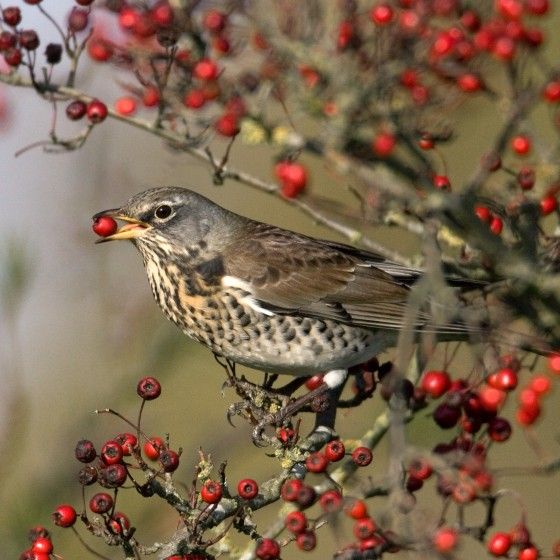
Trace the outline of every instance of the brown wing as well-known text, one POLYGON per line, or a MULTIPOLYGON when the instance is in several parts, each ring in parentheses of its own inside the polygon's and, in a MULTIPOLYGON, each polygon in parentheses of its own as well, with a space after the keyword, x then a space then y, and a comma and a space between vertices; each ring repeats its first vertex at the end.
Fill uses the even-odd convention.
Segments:
MULTIPOLYGON (((347 323, 368 327, 401 328, 403 324, 410 283, 418 277, 419 271, 384 261, 381 257, 343 245, 313 239, 264 224, 251 223, 249 229, 228 253, 223 265, 225 274, 245 282, 261 307, 276 313, 294 313, 321 318, 331 318, 347 323)), ((420 323, 426 323, 428 315, 419 318, 420 323)))

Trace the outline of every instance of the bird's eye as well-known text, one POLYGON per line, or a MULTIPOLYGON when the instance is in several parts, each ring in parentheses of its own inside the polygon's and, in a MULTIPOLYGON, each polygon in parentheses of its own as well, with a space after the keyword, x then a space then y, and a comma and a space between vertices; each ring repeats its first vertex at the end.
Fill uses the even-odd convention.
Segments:
POLYGON ((165 205, 158 206, 155 211, 155 217, 159 219, 164 219, 168 218, 171 214, 172 210, 171 206, 164 204, 165 205))

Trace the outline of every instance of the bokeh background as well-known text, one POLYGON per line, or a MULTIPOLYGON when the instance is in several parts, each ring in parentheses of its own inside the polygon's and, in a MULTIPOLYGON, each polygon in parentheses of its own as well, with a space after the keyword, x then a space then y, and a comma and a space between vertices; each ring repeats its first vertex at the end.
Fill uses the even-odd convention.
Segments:
MULTIPOLYGON (((75 478, 79 467, 72 454, 77 440, 86 436, 98 444, 127 428, 114 417, 93 415, 93 409, 110 407, 134 418, 139 404, 135 389, 139 376, 155 375, 163 382, 163 396, 147 408, 143 425, 151 435, 170 433, 172 445, 185 449, 178 477, 189 482, 198 447, 212 454, 217 462, 227 457, 229 478, 233 486, 242 476, 263 480, 277 472, 277 461, 250 444, 250 427, 238 419, 234 429, 225 420, 227 405, 235 399, 231 389, 221 393, 225 375, 208 351, 190 341, 165 320, 154 304, 139 256, 129 243, 94 245, 95 237, 90 228, 92 213, 119 205, 133 194, 154 185, 179 185, 191 187, 238 213, 313 235, 337 239, 335 234, 317 225, 284 201, 229 181, 221 187, 213 186, 208 168, 186 155, 176 153, 146 134, 111 120, 97 127, 81 151, 53 155, 35 147, 15 158, 16 151, 47 137, 52 117, 50 106, 29 91, 1 88, 0 157, 0 404, 0 440, 3 450, 0 471, 0 558, 15 558, 26 546, 26 529, 39 523, 51 527, 50 512, 60 502, 80 504, 80 489, 75 478)), ((559 537, 560 499, 558 477, 530 476, 505 476, 499 483, 522 492, 536 540, 548 552, 554 539, 559 537)), ((490 143, 497 115, 490 104, 476 110, 466 103, 459 139, 445 150, 457 184, 468 177, 477 162, 481 147, 490 143)), ((517 430, 511 441, 496 450, 492 465, 530 467, 558 455, 558 392, 557 388, 537 429, 541 454, 517 430)), ((173 534, 177 517, 163 504, 149 503, 125 491, 119 509, 128 512, 143 542, 173 534)), ((235 144, 230 163, 263 178, 272 178, 273 148, 235 144)), ((110 103, 119 92, 112 73, 85 60, 78 86, 110 103)), ((382 407, 377 398, 340 417, 339 430, 342 436, 355 435, 370 424, 382 407)), ((313 179, 312 189, 332 198, 350 200, 346 185, 338 183, 318 164, 309 158, 313 179)), ((416 446, 429 448, 443 438, 425 413, 420 415, 407 429, 416 446)), ((371 236, 400 250, 413 250, 416 240, 364 224, 371 236)), ((67 559, 89 557, 67 532, 54 530, 56 550, 67 559)), ((515 500, 506 500, 498 509, 498 527, 507 530, 521 515, 515 500)), ((56 38, 47 24, 33 9, 23 9, 28 26, 39 30, 44 44, 56 38)), ((560 11, 557 6, 549 22, 550 53, 557 58, 560 11)), ((421 500, 427 521, 437 519, 440 503, 427 499, 435 493, 428 489, 421 500)), ((327 546, 348 542, 336 531, 321 528, 318 540, 327 546)), ((63 19, 72 1, 43 2, 54 16, 63 19)), ((377 452, 372 476, 383 476, 386 451, 383 445, 377 452)), ((292 544, 282 556, 287 560, 304 556, 292 544)), ((485 555, 482 547, 462 550, 458 556, 485 555)), ((277 514, 278 508, 256 517, 264 525, 277 514)), ((224 153, 226 142, 216 139, 211 144, 217 154, 224 153)), ((62 118, 60 131, 78 132, 62 118)), ((325 558, 324 547, 306 557, 325 558)), ((117 558, 121 554, 107 549, 102 553, 117 558)))

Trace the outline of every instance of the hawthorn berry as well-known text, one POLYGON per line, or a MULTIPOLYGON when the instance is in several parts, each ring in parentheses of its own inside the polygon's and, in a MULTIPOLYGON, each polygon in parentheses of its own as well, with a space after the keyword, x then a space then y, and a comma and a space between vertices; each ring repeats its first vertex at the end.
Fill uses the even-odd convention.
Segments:
POLYGON ((332 489, 324 492, 321 496, 319 500, 319 504, 325 513, 333 513, 339 510, 342 506, 342 496, 339 491, 332 489))
POLYGON ((302 481, 303 480, 291 478, 293 479, 287 479, 283 484, 281 490, 281 498, 285 501, 289 502, 293 502, 297 501, 298 492, 304 485, 302 481))
POLYGON ((441 403, 433 412, 433 417, 438 426, 444 429, 449 429, 454 427, 457 423, 461 415, 461 411, 459 407, 453 406, 447 403, 441 403))
POLYGON ((300 533, 296 536, 296 545, 299 549, 307 552, 315 549, 317 541, 315 532, 311 530, 307 530, 300 533))
POLYGON ((102 102, 96 99, 94 99, 88 104, 87 109, 87 116, 91 123, 96 124, 100 123, 105 120, 108 114, 108 110, 106 105, 102 102))
POLYGON ((179 464, 179 454, 173 450, 167 449, 163 449, 159 456, 159 461, 162 466, 163 470, 168 473, 173 472, 178 468, 179 464))
POLYGON ((482 88, 482 83, 480 79, 477 75, 470 73, 466 73, 460 75, 457 79, 457 84, 459 88, 463 91, 467 93, 473 93, 478 91, 482 88))
POLYGON ((321 473, 325 471, 329 465, 329 461, 325 454, 319 451, 312 453, 307 457, 305 461, 305 465, 308 471, 314 473, 321 473))
POLYGON ((101 492, 96 494, 91 498, 89 502, 89 506, 90 510, 94 513, 99 514, 107 513, 113 506, 114 502, 112 496, 105 492, 101 492))
POLYGON ((136 112, 137 108, 137 104, 136 100, 132 97, 128 96, 125 96, 118 99, 115 103, 115 111, 119 114, 124 116, 128 116, 132 115, 136 112))
POLYGON ((161 98, 160 92, 159 92, 158 88, 152 86, 148 86, 144 91, 142 97, 142 101, 145 107, 154 107, 159 105, 161 98))
POLYGON ((381 158, 384 158, 390 155, 393 151, 395 147, 396 143, 396 139, 395 135, 389 132, 381 132, 376 135, 372 142, 372 149, 375 154, 381 158))
POLYGON ((275 173, 281 184, 281 194, 287 198, 294 198, 300 194, 305 188, 307 184, 307 172, 305 167, 299 163, 287 161, 279 161, 275 166, 275 173))
POLYGON ((407 491, 411 493, 413 493, 419 490, 423 487, 424 481, 421 479, 415 476, 411 475, 409 475, 406 481, 406 485, 405 486, 407 491))
POLYGON ((522 190, 528 190, 532 189, 535 183, 536 174, 534 169, 530 167, 524 166, 519 171, 517 175, 517 181, 520 186, 522 190))
MULTIPOLYGON (((114 234, 118 228, 117 222, 113 218, 109 216, 99 216, 94 219, 92 228, 94 232, 98 235, 102 237, 107 237, 114 234)), ((76 105, 76 107, 71 110, 71 114, 78 114, 81 109, 80 105, 76 105)), ((71 106, 75 103, 82 103, 78 101, 69 105, 67 109, 67 115, 71 106)))
POLYGON ((432 538, 432 542, 435 548, 439 553, 443 554, 447 554, 451 552, 456 548, 458 540, 458 534, 456 530, 452 528, 443 526, 437 529, 432 538))
POLYGON ((511 436, 512 430, 511 425, 507 419, 501 417, 497 417, 490 420, 488 424, 488 435, 493 441, 500 442, 506 441, 511 436))
POLYGON ((163 1, 158 2, 151 8, 150 13, 150 17, 153 23, 160 27, 168 27, 172 25, 174 18, 174 13, 173 9, 166 0, 161 0, 163 1))
POLYGON ((57 64, 61 61, 63 50, 62 45, 58 43, 49 43, 45 50, 45 54, 46 60, 48 64, 57 64))
POLYGON ((2 12, 2 19, 6 25, 8 25, 12 27, 16 27, 21 21, 21 12, 19 8, 14 6, 10 6, 3 9, 2 12))
POLYGON ((551 387, 551 380, 543 375, 537 375, 532 378, 530 382, 529 388, 533 390, 538 396, 545 394, 549 392, 551 387))
POLYGON ((489 227, 490 227, 490 231, 495 235, 500 235, 503 229, 503 220, 498 216, 492 216, 489 227))
POLYGON ((151 438, 144 443, 143 447, 144 453, 149 460, 155 461, 159 458, 161 451, 165 448, 165 444, 162 438, 156 436, 151 438))
POLYGON ((132 455, 133 451, 136 447, 138 443, 137 437, 133 434, 128 432, 117 435, 114 439, 116 441, 121 445, 124 455, 128 456, 132 455))
POLYGON ((358 539, 363 540, 371 538, 374 534, 377 528, 376 524, 372 518, 368 517, 364 517, 355 521, 353 529, 354 534, 358 539))
POLYGON ((299 511, 292 511, 285 516, 284 522, 284 526, 290 531, 295 534, 303 532, 307 527, 308 522, 306 516, 303 512, 299 511))
POLYGON ((488 539, 487 546, 487 550, 494 556, 505 556, 509 550, 511 546, 511 538, 508 533, 502 532, 496 532, 488 539))
POLYGON ((88 486, 95 483, 98 479, 98 471, 96 467, 89 465, 84 466, 78 473, 78 481, 80 485, 84 486, 88 486))
POLYGON ((518 383, 518 376, 515 370, 506 367, 501 369, 494 373, 489 376, 486 381, 491 387, 502 390, 506 391, 510 391, 516 388, 518 383))
POLYGON ((542 198, 539 203, 540 211, 541 215, 548 215, 552 213, 558 209, 558 201, 556 197, 550 194, 542 198))
POLYGON ((302 508, 306 508, 311 506, 315 502, 316 496, 316 492, 312 486, 303 484, 301 488, 299 489, 297 494, 296 503, 302 508))
POLYGON ((443 190, 450 190, 451 188, 451 184, 449 178, 445 175, 435 175, 433 179, 433 184, 436 189, 443 190))
POLYGON ((11 48, 16 46, 17 42, 17 36, 10 32, 6 31, 2 31, 0 34, 0 52, 5 51, 11 48))
POLYGON ((336 462, 340 460, 344 457, 345 453, 345 448, 344 444, 341 440, 338 439, 330 441, 326 446, 324 452, 327 459, 332 462, 336 462))
POLYGON ((120 534, 124 531, 127 531, 131 526, 129 518, 124 513, 120 512, 115 512, 109 520, 107 524, 109 528, 113 534, 120 534))
POLYGON ((221 500, 223 493, 223 489, 221 483, 217 481, 211 480, 207 480, 203 485, 200 492, 201 499, 205 502, 211 504, 217 503, 221 500))
POLYGON ((275 540, 270 538, 262 538, 258 543, 255 552, 256 557, 260 560, 277 560, 280 556, 280 547, 279 543, 275 540))
POLYGON ((137 385, 137 394, 143 399, 148 401, 153 400, 159 397, 161 393, 161 383, 154 377, 149 376, 141 378, 137 385))
POLYGON ((257 482, 252 479, 243 479, 237 484, 237 489, 238 495, 242 498, 246 500, 250 500, 254 498, 258 495, 259 488, 257 482))
POLYGON ((431 475, 433 471, 432 465, 427 459, 423 458, 419 458, 413 460, 409 465, 407 470, 410 476, 413 476, 419 479, 424 480, 428 479, 431 475))
POLYGON ((217 132, 223 136, 228 137, 233 137, 237 135, 240 131, 238 119, 237 115, 231 112, 227 112, 222 115, 218 118, 214 124, 214 127, 217 132))
POLYGON ((44 554, 48 556, 53 550, 53 545, 51 539, 48 537, 38 537, 33 543, 31 549, 35 554, 44 554))
POLYGON ((364 467, 368 465, 372 462, 373 456, 371 450, 366 447, 360 446, 353 450, 351 456, 352 460, 356 465, 360 467, 364 467))
POLYGON ((525 155, 529 153, 531 149, 532 144, 530 138, 525 135, 517 135, 512 138, 511 142, 511 146, 514 152, 520 155, 525 155))
POLYGON ((197 62, 193 68, 193 72, 194 76, 200 80, 205 81, 211 81, 215 80, 218 76, 219 71, 218 67, 216 63, 210 59, 204 58, 197 62))
POLYGON ((517 558, 520 560, 537 560, 541 556, 538 550, 535 546, 529 545, 520 549, 517 558))
POLYGON ((77 7, 73 7, 68 17, 68 27, 72 32, 77 33, 82 31, 86 29, 89 23, 89 10, 81 9, 77 7))
POLYGON ((368 517, 367 507, 364 501, 359 499, 354 499, 347 504, 344 508, 344 512, 350 517, 354 519, 362 519, 368 517))
POLYGON ((94 60, 98 62, 103 62, 107 61, 112 57, 113 53, 113 48, 110 43, 103 39, 99 37, 94 36, 88 41, 87 46, 88 53, 90 57, 94 60))
POLYGON ((16 67, 22 62, 22 56, 21 52, 18 48, 12 47, 14 48, 8 48, 3 54, 4 60, 9 66, 16 67))
POLYGON ((392 7, 387 4, 378 4, 372 8, 370 12, 370 18, 372 22, 376 25, 381 26, 386 25, 392 21, 394 16, 394 12, 392 7))
POLYGON ((224 13, 216 9, 212 9, 205 13, 203 20, 203 25, 209 32, 217 34, 224 30, 227 22, 227 15, 224 13))
POLYGON ((121 462, 124 454, 122 447, 117 441, 113 440, 108 440, 101 449, 100 455, 101 459, 105 465, 112 465, 121 462))
POLYGON ((77 514, 75 509, 71 505, 63 504, 58 506, 52 514, 52 518, 55 525, 65 528, 70 527, 74 524, 77 518, 77 514))
POLYGON ((318 374, 313 376, 309 377, 305 383, 306 388, 310 391, 311 391, 317 388, 323 384, 323 379, 324 375, 322 374, 318 374))
POLYGON ((434 370, 430 370, 425 372, 421 380, 420 385, 424 392, 433 398, 439 398, 448 391, 451 386, 451 379, 449 375, 446 371, 434 370))
POLYGON ((121 463, 117 463, 106 466, 108 467, 99 471, 99 481, 101 485, 106 487, 113 488, 119 487, 123 485, 126 481, 128 473, 126 467, 121 463))

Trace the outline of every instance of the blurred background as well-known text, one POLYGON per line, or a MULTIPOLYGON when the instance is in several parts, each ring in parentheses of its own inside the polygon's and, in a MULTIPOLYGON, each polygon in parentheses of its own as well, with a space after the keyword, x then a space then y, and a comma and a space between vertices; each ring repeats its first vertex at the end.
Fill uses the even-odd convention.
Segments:
MULTIPOLYGON (((0 290, 0 440, 5 451, 0 466, 0 558, 15 558, 26 546, 26 529, 40 523, 52 528, 50 513, 59 502, 73 503, 80 510, 80 488, 75 479, 79 466, 73 455, 75 443, 84 436, 98 444, 127 429, 116 417, 93 415, 93 409, 111 407, 134 419, 140 403, 134 388, 142 375, 154 375, 163 382, 162 397, 148 406, 144 415, 144 429, 153 436, 169 433, 172 446, 184 450, 178 478, 189 482, 199 447, 212 454, 217 463, 226 458, 231 485, 246 476, 262 481, 276 473, 278 462, 250 444, 250 427, 239 418, 234 429, 226 423, 227 405, 235 400, 232 390, 221 391, 226 376, 207 350, 189 340, 165 320, 154 303, 139 255, 129 243, 96 246, 90 216, 101 210, 121 205, 130 196, 153 185, 188 185, 235 212, 315 236, 338 238, 283 201, 229 181, 221 187, 213 186, 208 168, 190 157, 165 148, 159 140, 111 119, 97 127, 81 151, 51 155, 37 147, 15 157, 17 151, 48 136, 52 118, 51 107, 31 92, 0 86, 1 119, 0 124, 0 290)), ((502 478, 501 485, 522 490, 536 542, 548 548, 558 534, 560 492, 557 478, 525 476, 502 478)), ((537 429, 541 457, 517 429, 512 440, 495 451, 494 468, 514 464, 529 467, 558 456, 557 388, 537 429)), ((491 105, 474 116, 466 104, 461 138, 446 149, 447 161, 453 161, 454 181, 458 185, 470 175, 480 155, 480 146, 490 144, 496 117, 491 105)), ((122 492, 120 508, 128 512, 142 542, 174 533, 176 517, 164 504, 151 505, 129 492, 122 492)), ((231 153, 230 164, 266 179, 272 179, 274 149, 264 146, 245 146, 236 141, 231 153)), ((110 71, 85 60, 78 86, 110 103, 120 92, 110 71)), ((377 397, 357 409, 341 415, 338 428, 342 437, 359 434, 383 408, 377 397)), ((351 200, 346 185, 335 183, 327 171, 309 159, 313 177, 312 189, 334 198, 351 200)), ((430 448, 443 437, 426 413, 422 414, 407 428, 416 446, 430 448)), ((56 551, 68 559, 89 557, 70 534, 54 530, 56 551)), ((381 228, 366 227, 373 238, 400 250, 414 247, 415 240, 381 228)), ((34 9, 23 10, 28 26, 39 30, 43 45, 57 37, 34 9)), ((506 530, 519 520, 520 511, 514 500, 499 505, 500 527, 506 530)), ((336 531, 323 527, 318 540, 327 546, 346 544, 336 531)), ((427 521, 437 519, 440 503, 427 499, 435 492, 422 492, 427 521)), ((63 19, 72 1, 45 2, 54 18, 63 19)), ((376 452, 374 476, 383 476, 384 448, 376 452)), ((227 143, 216 138, 211 145, 217 155, 224 153, 227 143)), ((286 560, 303 556, 292 544, 283 555, 286 560)), ((275 516, 278 509, 256 516, 263 525, 275 516)), ((61 132, 76 133, 78 128, 61 120, 61 132)), ((551 31, 560 23, 558 9, 549 22, 551 31)), ((556 36, 548 48, 557 53, 560 45, 556 36)), ((487 554, 475 546, 463 554, 487 554)), ((320 548, 308 558, 325 557, 320 548)), ((115 558, 121 555, 107 549, 102 553, 115 558)), ((259 381, 262 375, 253 373, 251 379, 259 381)))

